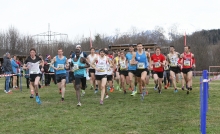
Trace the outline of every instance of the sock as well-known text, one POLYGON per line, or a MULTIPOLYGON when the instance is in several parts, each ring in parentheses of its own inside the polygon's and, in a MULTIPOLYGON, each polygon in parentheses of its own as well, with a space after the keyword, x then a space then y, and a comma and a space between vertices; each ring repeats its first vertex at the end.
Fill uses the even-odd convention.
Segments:
POLYGON ((38 93, 36 93, 36 96, 38 96, 38 93))
POLYGON ((64 98, 61 98, 62 101, 64 101, 64 98))
POLYGON ((96 85, 96 89, 98 89, 98 85, 96 85))

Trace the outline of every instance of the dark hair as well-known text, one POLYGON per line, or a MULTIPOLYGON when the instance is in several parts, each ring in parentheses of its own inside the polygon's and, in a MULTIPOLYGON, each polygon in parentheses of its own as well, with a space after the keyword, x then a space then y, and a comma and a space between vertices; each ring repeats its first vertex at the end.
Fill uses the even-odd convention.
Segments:
POLYGON ((133 47, 134 49, 134 45, 132 44, 130 44, 129 47, 133 47))
POLYGON ((161 50, 161 47, 157 46, 155 49, 156 52, 157 49, 161 50))
POLYGON ((100 49, 99 52, 100 53, 101 52, 105 53, 105 50, 104 49, 100 49))
POLYGON ((36 49, 35 48, 31 48, 30 51, 35 51, 36 54, 36 49))
POLYGON ((95 48, 91 47, 90 50, 93 50, 91 49, 95 50, 95 48))
POLYGON ((108 54, 108 50, 104 50, 104 52, 107 56, 108 54))
POLYGON ((64 50, 62 48, 58 48, 58 52, 60 50, 64 50))
POLYGON ((172 46, 171 44, 170 48, 173 47, 174 48, 173 44, 172 46))
POLYGON ((138 45, 142 45, 142 43, 140 42, 138 43, 136 44, 138 45))
POLYGON ((185 46, 183 47, 188 47, 189 50, 190 48, 190 46, 185 46))

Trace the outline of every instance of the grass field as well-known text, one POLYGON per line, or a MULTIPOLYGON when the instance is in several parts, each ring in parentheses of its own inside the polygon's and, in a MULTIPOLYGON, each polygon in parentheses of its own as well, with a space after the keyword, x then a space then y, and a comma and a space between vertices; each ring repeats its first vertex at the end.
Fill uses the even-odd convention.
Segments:
MULTIPOLYGON (((0 78, 0 134, 24 134, 28 133, 39 134, 117 134, 200 134, 200 113, 199 78, 194 78, 193 91, 188 95, 186 95, 186 91, 179 90, 179 93, 174 94, 171 88, 162 91, 162 95, 153 90, 153 84, 152 79, 149 86, 149 94, 142 102, 140 99, 140 95, 138 93, 135 97, 130 96, 130 90, 125 96, 123 92, 115 91, 109 94, 110 98, 104 100, 104 105, 99 105, 100 95, 100 90, 96 96, 93 91, 89 89, 89 84, 85 95, 82 99, 82 107, 77 107, 75 92, 72 84, 67 84, 66 91, 65 102, 60 102, 61 97, 56 86, 52 82, 50 87, 45 87, 39 90, 39 94, 41 98, 42 104, 38 105, 35 101, 35 99, 29 99, 29 90, 25 88, 25 83, 23 83, 23 91, 13 90, 13 94, 5 94, 3 90, 4 88, 4 78, 0 78)), ((220 110, 219 106, 220 102, 220 94, 219 89, 220 85, 219 81, 210 82, 210 88, 209 109, 207 117, 207 133, 212 134, 220 134, 220 110)))

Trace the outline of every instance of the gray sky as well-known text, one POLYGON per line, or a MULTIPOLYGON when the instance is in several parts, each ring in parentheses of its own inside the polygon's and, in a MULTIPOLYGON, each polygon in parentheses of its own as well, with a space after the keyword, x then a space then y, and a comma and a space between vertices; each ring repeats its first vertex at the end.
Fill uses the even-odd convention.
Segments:
POLYGON ((130 31, 131 27, 135 27, 139 30, 151 30, 158 25, 163 27, 167 31, 170 26, 177 23, 179 32, 185 31, 189 33, 196 30, 207 29, 215 29, 219 28, 220 22, 219 18, 220 14, 219 8, 220 2, 219 0, 0 0, 0 30, 6 30, 11 26, 13 26, 19 30, 23 34, 30 34, 32 35, 48 31, 48 23, 50 23, 51 31, 69 34, 69 39, 73 40, 74 38, 83 36, 89 36, 91 30, 92 35, 99 33, 110 35, 115 34, 115 29, 120 29, 121 33, 130 31))

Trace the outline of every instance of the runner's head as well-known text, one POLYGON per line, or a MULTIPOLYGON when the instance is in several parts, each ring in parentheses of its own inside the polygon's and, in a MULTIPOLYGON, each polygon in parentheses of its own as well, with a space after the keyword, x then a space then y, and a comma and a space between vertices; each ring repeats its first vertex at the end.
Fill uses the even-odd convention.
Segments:
POLYGON ((184 52, 189 52, 190 50, 190 46, 185 46, 184 48, 184 52))
POLYGON ((160 47, 156 47, 155 50, 156 55, 160 55, 161 53, 161 48, 160 47))
POLYGON ((58 51, 58 55, 61 56, 63 55, 63 51, 62 48, 59 48, 58 51))
POLYGON ((120 57, 120 51, 118 51, 117 54, 118 57, 120 57))
POLYGON ((81 52, 81 45, 76 45, 76 49, 79 49, 81 52))
POLYGON ((142 51, 143 47, 142 43, 137 43, 137 51, 142 51))
POLYGON ((91 54, 95 54, 95 48, 91 47, 93 48, 90 48, 90 50, 91 54))
POLYGON ((174 46, 170 46, 170 52, 174 52, 175 50, 174 46))
POLYGON ((130 52, 134 52, 134 47, 132 43, 130 46, 129 44, 129 50, 130 52))
POLYGON ((99 52, 99 54, 102 58, 105 54, 105 53, 104 49, 101 49, 99 52))
POLYGON ((36 54, 36 49, 35 48, 31 48, 30 51, 30 56, 33 58, 36 54))
POLYGON ((75 52, 76 57, 79 58, 80 54, 80 50, 78 49, 76 49, 75 52))
POLYGON ((121 58, 125 58, 125 54, 124 50, 121 50, 120 52, 120 56, 121 58))

